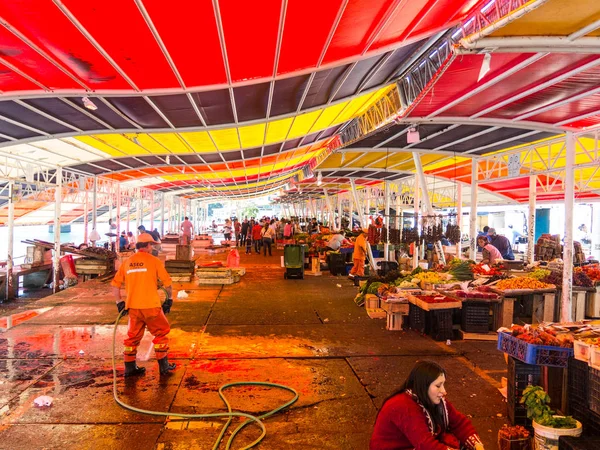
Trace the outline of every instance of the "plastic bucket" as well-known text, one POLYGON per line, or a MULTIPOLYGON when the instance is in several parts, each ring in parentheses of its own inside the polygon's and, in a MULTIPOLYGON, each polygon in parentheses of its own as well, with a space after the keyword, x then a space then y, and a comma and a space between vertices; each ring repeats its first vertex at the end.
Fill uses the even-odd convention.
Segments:
MULTIPOLYGON (((534 450, 559 450, 559 436, 573 436, 577 437, 581 435, 582 431, 582 424, 577 420, 577 428, 566 429, 564 428, 554 428, 540 425, 533 420, 534 436, 534 450)), ((564 416, 555 416, 559 418, 564 416)))

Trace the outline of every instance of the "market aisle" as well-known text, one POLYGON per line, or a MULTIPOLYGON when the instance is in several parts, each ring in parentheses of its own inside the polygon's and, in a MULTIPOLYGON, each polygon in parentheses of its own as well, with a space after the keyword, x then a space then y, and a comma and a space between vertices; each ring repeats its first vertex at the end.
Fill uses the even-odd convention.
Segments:
MULTIPOLYGON (((504 361, 493 343, 455 343, 448 347, 412 332, 387 332, 384 320, 371 320, 352 300, 356 292, 349 280, 326 273, 318 277, 306 276, 304 280, 284 280, 279 250, 271 257, 241 254, 241 263, 248 271, 239 283, 227 286, 199 286, 189 283, 175 285, 188 293, 188 298, 176 299, 171 315, 171 359, 179 364, 174 376, 160 381, 149 336, 144 339, 138 356, 149 372, 137 380, 118 380, 124 401, 142 408, 198 413, 224 410, 216 389, 227 381, 267 381, 289 385, 300 393, 300 400, 287 412, 266 420, 267 436, 260 449, 366 449, 375 416, 384 399, 399 386, 417 358, 431 358, 441 363, 449 372, 448 395, 460 410, 471 416, 487 447, 494 448, 498 428, 505 422, 505 404, 492 383, 503 375, 504 361)), ((38 310, 35 314, 22 313, 22 323, 0 334, 0 410, 3 426, 0 430, 0 449, 77 448, 140 448, 157 449, 210 448, 223 422, 168 421, 132 413, 119 408, 112 399, 112 376, 110 365, 111 323, 117 314, 107 284, 87 283, 9 311, 38 310), (33 400, 41 394, 54 397, 54 404, 45 410, 33 406, 33 400)), ((289 398, 284 394, 259 388, 246 388, 229 393, 233 408, 253 413, 267 411, 289 398)), ((236 441, 240 445, 258 436, 255 428, 236 441)), ((119 328, 118 350, 120 354, 125 326, 119 328)), ((226 253, 202 259, 225 260, 226 253)))

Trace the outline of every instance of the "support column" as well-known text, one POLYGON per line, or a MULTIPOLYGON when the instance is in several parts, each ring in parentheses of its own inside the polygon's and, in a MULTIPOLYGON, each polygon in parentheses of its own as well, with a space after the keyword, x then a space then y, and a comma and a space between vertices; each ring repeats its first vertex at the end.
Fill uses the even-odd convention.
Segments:
POLYGON ((9 184, 8 194, 9 198, 8 211, 8 249, 6 271, 6 293, 5 297, 7 301, 16 297, 15 287, 17 290, 19 286, 14 286, 13 272, 14 262, 13 258, 14 248, 14 196, 15 194, 14 183, 12 180, 9 184))
POLYGON ((536 208, 536 199, 537 177, 536 175, 531 175, 529 179, 529 198, 528 221, 528 233, 527 256, 527 262, 530 264, 534 262, 535 256, 535 230, 536 208))
POLYGON ((53 269, 53 293, 57 293, 59 291, 60 269, 60 234, 61 222, 60 218, 61 214, 62 186, 62 167, 58 167, 55 172, 56 176, 55 199, 54 222, 54 246, 53 269))
POLYGON ((591 204, 592 210, 592 222, 590 230, 591 239, 592 243, 591 254, 595 260, 599 260, 600 256, 600 204, 596 203, 591 204))
POLYGON ((94 177, 93 183, 92 204, 92 229, 97 231, 97 177, 94 177))
POLYGON ((384 225, 387 229, 387 234, 386 239, 384 243, 384 251, 385 259, 389 261, 389 260, 393 260, 396 258, 389 258, 389 236, 391 223, 390 216, 390 192, 389 181, 385 181, 385 186, 384 193, 385 197, 384 216, 385 214, 384 221, 384 225))
MULTIPOLYGON (((420 198, 419 179, 417 175, 415 175, 414 182, 414 195, 413 193, 414 203, 413 207, 414 211, 414 226, 418 231, 419 227, 420 198)), ((413 262, 413 269, 418 267, 420 246, 418 243, 414 243, 413 262)))
MULTIPOLYGON (((427 212, 430 216, 434 216, 435 214, 433 207, 432 207, 428 192, 427 184, 421 162, 420 156, 417 152, 413 152, 413 159, 415 163, 416 172, 419 178, 424 205, 427 212)), ((434 247, 438 254, 439 261, 442 265, 446 263, 444 254, 442 246, 440 240, 434 243, 434 247)))
POLYGON ((170 197, 169 200, 168 210, 167 221, 167 231, 169 232, 172 230, 171 225, 172 221, 173 209, 173 197, 170 197))
POLYGON ((142 199, 141 188, 138 188, 136 192, 137 196, 136 220, 136 228, 139 228, 142 223, 143 223, 142 214, 143 204, 142 199))
POLYGON ((342 197, 340 193, 338 191, 337 198, 337 210, 338 214, 337 229, 341 231, 342 230, 342 226, 343 210, 342 197))
MULTIPOLYGON (((457 221, 457 225, 460 231, 460 235, 462 238, 462 214, 463 194, 462 187, 463 189, 462 183, 457 183, 457 196, 456 201, 457 221)), ((459 241, 456 245, 456 257, 461 259, 462 249, 461 239, 459 237, 459 241)))
POLYGON ((473 158, 472 163, 471 188, 471 194, 470 217, 469 215, 470 223, 469 234, 470 244, 469 258, 475 262, 477 251, 477 244, 476 240, 477 236, 477 215, 478 173, 478 160, 473 158))
POLYGON ((119 239, 121 231, 121 218, 120 220, 121 212, 121 198, 120 183, 118 183, 116 187, 117 192, 116 211, 116 235, 117 233, 116 242, 116 251, 119 251, 119 239))
MULTIPOLYGON (((364 211, 357 192, 355 184, 354 179, 351 178, 350 180, 352 195, 359 219, 361 227, 365 227, 364 211)), ((351 224, 352 222, 352 215, 351 217, 351 224)))
POLYGON ((565 177, 565 196, 564 200, 565 210, 565 228, 564 239, 563 262, 563 277, 561 307, 560 322, 572 322, 572 285, 573 263, 573 222, 574 200, 574 176, 575 144, 575 137, 573 132, 566 132, 566 154, 565 177))
POLYGON ((130 230, 131 212, 130 205, 130 197, 131 196, 127 195, 127 222, 126 231, 129 232, 130 230))
POLYGON ((155 200, 154 191, 152 191, 151 194, 151 198, 150 217, 150 230, 154 230, 154 218, 155 200))
POLYGON ((88 242, 88 229, 89 225, 88 221, 89 207, 89 203, 88 201, 89 197, 87 189, 87 178, 85 182, 86 183, 84 196, 85 194, 84 203, 84 239, 83 241, 87 246, 88 242))

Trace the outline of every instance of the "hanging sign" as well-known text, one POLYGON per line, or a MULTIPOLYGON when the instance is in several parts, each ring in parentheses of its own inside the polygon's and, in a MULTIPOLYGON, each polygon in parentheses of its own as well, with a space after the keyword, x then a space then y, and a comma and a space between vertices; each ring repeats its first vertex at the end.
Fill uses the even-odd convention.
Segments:
POLYGON ((520 154, 517 153, 509 155, 508 162, 508 175, 511 177, 515 177, 519 175, 521 171, 521 167, 520 154))

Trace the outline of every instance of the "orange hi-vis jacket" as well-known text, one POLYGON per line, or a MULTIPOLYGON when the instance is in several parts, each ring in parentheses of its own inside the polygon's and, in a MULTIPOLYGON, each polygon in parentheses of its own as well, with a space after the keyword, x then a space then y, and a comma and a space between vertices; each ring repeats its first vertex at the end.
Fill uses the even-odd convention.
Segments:
POLYGON ((143 252, 138 252, 124 261, 111 284, 112 286, 120 288, 123 283, 125 283, 126 291, 126 309, 146 309, 150 308, 161 307, 161 303, 157 291, 158 287, 157 283, 160 278, 164 287, 169 287, 172 283, 171 279, 164 266, 160 260, 150 254, 143 252))
POLYGON ((366 240, 366 235, 362 232, 356 239, 354 248, 353 259, 358 259, 365 260, 367 256, 367 246, 368 244, 366 240))

